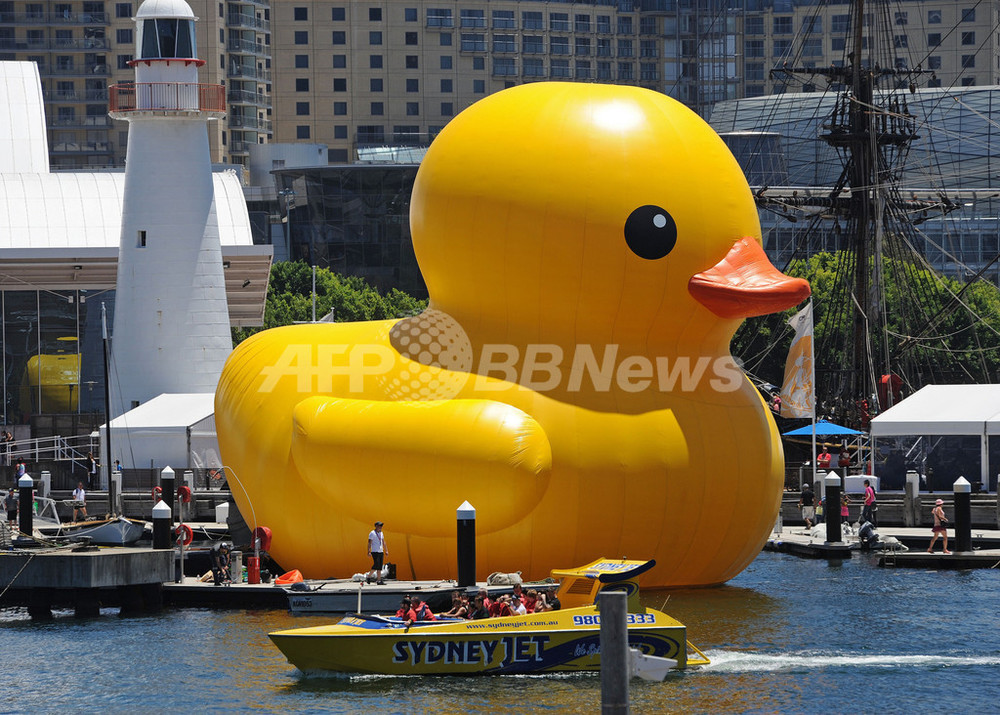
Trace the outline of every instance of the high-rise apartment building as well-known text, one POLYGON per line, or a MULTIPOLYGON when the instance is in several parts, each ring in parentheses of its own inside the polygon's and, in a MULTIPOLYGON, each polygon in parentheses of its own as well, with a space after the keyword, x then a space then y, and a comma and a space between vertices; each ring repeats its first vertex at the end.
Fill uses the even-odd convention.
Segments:
MULTIPOLYGON (((123 166, 127 141, 127 125, 108 117, 108 86, 132 80, 135 25, 132 19, 141 3, 69 0, 28 2, 0 0, 0 60, 28 60, 37 63, 42 80, 50 151, 50 163, 53 169, 83 169, 107 166, 123 166)), ((246 163, 249 143, 266 143, 270 135, 270 47, 269 2, 265 0, 243 0, 236 2, 212 2, 208 0, 188 0, 199 19, 197 25, 198 56, 208 59, 199 74, 201 83, 227 85, 228 116, 223 121, 210 123, 211 158, 216 162, 246 163)))

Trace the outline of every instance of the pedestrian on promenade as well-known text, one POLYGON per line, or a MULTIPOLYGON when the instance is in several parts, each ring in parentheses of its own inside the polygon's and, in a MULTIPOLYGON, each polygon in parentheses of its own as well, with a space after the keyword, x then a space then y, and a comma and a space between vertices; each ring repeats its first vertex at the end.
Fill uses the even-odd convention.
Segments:
POLYGON ((948 549, 948 543, 947 526, 948 520, 945 515, 943 509, 943 500, 937 499, 932 510, 932 514, 934 518, 934 524, 932 528, 933 535, 929 546, 927 550, 929 554, 933 552, 933 548, 939 536, 943 537, 943 553, 947 555, 952 554, 948 549))
POLYGON ((864 479, 865 490, 864 505, 862 515, 862 521, 867 521, 877 528, 877 515, 876 495, 874 489, 871 485, 870 480, 864 479))
POLYGON ((383 579, 382 572, 384 560, 387 550, 383 533, 383 521, 376 521, 373 528, 368 537, 368 554, 372 559, 372 569, 368 576, 368 580, 371 582, 373 575, 377 584, 383 584, 383 579))
POLYGON ((801 509, 802 517, 806 524, 807 528, 811 528, 815 522, 815 501, 814 494, 809 484, 807 482, 802 488, 800 499, 798 504, 801 509))
POLYGON ((72 492, 73 501, 73 520, 75 523, 78 519, 78 514, 82 513, 84 519, 88 518, 86 507, 86 493, 82 481, 78 483, 77 488, 72 492))

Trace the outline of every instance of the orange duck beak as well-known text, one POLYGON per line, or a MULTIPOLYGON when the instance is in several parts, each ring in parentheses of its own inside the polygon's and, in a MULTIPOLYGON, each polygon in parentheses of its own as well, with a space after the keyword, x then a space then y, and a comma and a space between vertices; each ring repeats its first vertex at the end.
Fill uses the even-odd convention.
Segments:
POLYGON ((752 238, 746 237, 739 240, 721 261, 713 267, 695 275, 690 279, 688 288, 692 296, 719 317, 727 319, 739 319, 769 314, 793 307, 809 296, 811 292, 810 286, 805 280, 788 276, 777 270, 770 262, 760 244, 752 238))

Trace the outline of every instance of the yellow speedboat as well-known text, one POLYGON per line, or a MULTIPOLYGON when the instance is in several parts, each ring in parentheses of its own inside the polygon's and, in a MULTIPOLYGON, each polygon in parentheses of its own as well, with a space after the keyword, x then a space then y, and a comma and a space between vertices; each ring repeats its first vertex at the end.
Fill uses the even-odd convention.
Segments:
POLYGON ((596 604, 597 594, 605 589, 628 592, 628 645, 646 655, 675 660, 677 668, 709 663, 703 654, 687 641, 685 625, 659 610, 642 607, 635 578, 654 566, 656 562, 600 559, 577 569, 552 571, 552 576, 561 582, 557 593, 562 609, 526 615, 410 626, 387 619, 350 616, 335 624, 273 632, 269 637, 294 666, 305 672, 320 671, 408 675, 413 674, 506 674, 598 670, 600 666, 600 616, 596 604))

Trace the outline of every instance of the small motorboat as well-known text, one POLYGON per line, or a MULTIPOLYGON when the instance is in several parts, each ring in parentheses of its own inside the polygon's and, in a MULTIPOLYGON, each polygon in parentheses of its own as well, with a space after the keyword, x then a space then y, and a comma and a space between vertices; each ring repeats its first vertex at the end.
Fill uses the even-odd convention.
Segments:
POLYGON ((605 588, 628 593, 627 629, 629 646, 644 655, 672 661, 668 666, 678 668, 709 663, 703 654, 686 640, 686 626, 665 613, 641 606, 636 577, 654 566, 656 562, 601 559, 576 569, 552 571, 552 577, 560 582, 557 596, 563 608, 519 616, 444 622, 423 622, 417 627, 393 619, 352 615, 335 624, 273 632, 268 635, 291 663, 304 672, 322 671, 344 673, 392 674, 516 674, 600 670, 600 616, 596 603, 597 595, 605 588))
POLYGON ((67 522, 55 525, 40 525, 35 528, 46 537, 81 538, 86 537, 91 544, 99 546, 126 546, 134 544, 143 536, 147 525, 144 521, 132 519, 121 516, 111 516, 106 518, 95 518, 77 522, 67 522))

